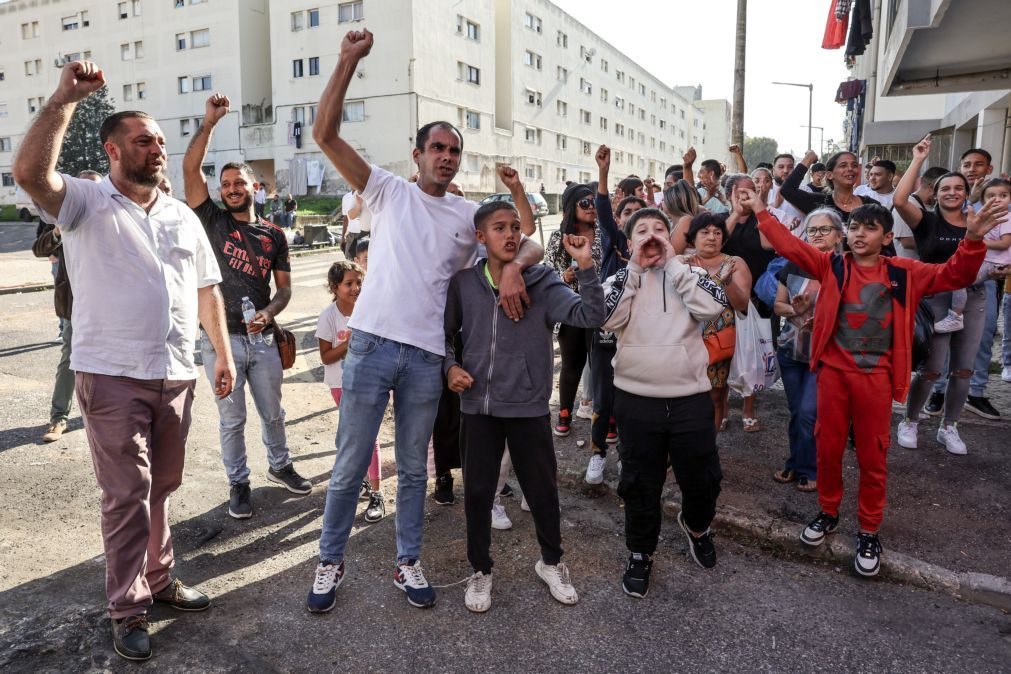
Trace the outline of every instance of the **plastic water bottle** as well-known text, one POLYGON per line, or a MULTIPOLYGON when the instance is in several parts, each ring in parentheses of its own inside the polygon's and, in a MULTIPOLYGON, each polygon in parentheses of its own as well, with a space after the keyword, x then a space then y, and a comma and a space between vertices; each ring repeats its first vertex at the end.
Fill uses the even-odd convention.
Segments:
MULTIPOLYGON (((241 306, 242 314, 247 326, 247 332, 252 324, 256 314, 255 307, 248 297, 249 296, 243 296, 241 306)), ((264 339, 262 333, 248 333, 248 337, 251 343, 256 344, 263 343, 264 339)))

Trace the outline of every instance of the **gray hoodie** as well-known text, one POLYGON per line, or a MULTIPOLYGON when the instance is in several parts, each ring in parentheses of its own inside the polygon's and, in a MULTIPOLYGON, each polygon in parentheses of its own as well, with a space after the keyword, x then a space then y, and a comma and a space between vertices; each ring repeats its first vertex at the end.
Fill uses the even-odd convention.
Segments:
POLYGON ((479 260, 474 267, 460 271, 451 279, 448 290, 445 317, 446 344, 445 373, 454 365, 459 365, 474 378, 473 386, 461 394, 462 413, 516 418, 548 415, 553 378, 553 354, 552 333, 555 322, 589 328, 601 326, 605 316, 604 294, 594 268, 576 270, 580 293, 572 292, 553 269, 542 264, 532 266, 522 273, 531 304, 520 321, 509 320, 498 304, 499 298, 485 277, 486 260, 479 260), (455 353, 454 340, 459 333, 462 337, 463 353, 455 353))

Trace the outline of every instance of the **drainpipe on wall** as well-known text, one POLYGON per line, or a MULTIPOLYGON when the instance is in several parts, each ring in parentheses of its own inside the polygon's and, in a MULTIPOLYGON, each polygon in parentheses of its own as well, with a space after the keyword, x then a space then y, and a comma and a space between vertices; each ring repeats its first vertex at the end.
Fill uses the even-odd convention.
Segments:
MULTIPOLYGON (((883 26, 881 16, 882 4, 881 0, 875 0, 873 24, 876 28, 874 39, 875 43, 874 47, 870 72, 867 78, 866 86, 865 105, 863 120, 864 126, 875 121, 876 101, 878 96, 877 83, 877 75, 879 52, 886 42, 882 30, 883 26)), ((862 129, 861 140, 866 151, 866 135, 862 129)), ((868 158, 861 159, 862 164, 868 158)))

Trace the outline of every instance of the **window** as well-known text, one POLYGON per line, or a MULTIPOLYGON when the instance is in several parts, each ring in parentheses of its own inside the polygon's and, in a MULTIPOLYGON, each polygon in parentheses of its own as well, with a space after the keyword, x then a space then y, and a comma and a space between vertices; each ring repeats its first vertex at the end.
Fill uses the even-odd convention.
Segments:
POLYGON ((567 69, 561 66, 557 66, 557 80, 561 82, 567 82, 568 73, 567 69))
POLYGON ((666 112, 667 106, 667 102, 665 97, 661 97, 660 99, 661 109, 666 112))
POLYGON ((77 30, 80 26, 79 14, 74 15, 69 17, 62 17, 62 27, 63 31, 77 30))
POLYGON ((625 103, 623 98, 617 95, 614 100, 615 105, 616 109, 625 110, 625 103))
POLYGON ((0 152, 8 152, 12 151, 12 143, 10 137, 0 137, 0 152))
MULTIPOLYGON (((42 74, 42 64, 41 59, 36 59, 32 60, 24 61, 25 73, 26 76, 34 76, 42 74)), ((0 74, 0 80, 4 80, 1 72, 0 74)))
POLYGON ((4 118, 8 117, 8 107, 6 103, 0 103, 0 118, 4 118))
POLYGON ((601 71, 605 73, 609 72, 609 64, 607 60, 602 58, 601 60, 600 58, 600 63, 601 71))
POLYGON ((302 59, 296 59, 292 61, 293 67, 293 78, 299 78, 303 77, 303 69, 304 63, 302 59))
MULTIPOLYGON (((141 0, 131 0, 131 7, 133 16, 141 16, 141 0)), ((198 4, 198 2, 202 2, 205 0, 191 0, 191 4, 198 4)))
POLYGON ((291 12, 291 31, 294 32, 300 31, 304 29, 304 11, 291 12))
POLYGON ((541 93, 534 90, 526 89, 526 95, 528 104, 537 106, 541 106, 542 101, 542 97, 541 93))
POLYGON ((567 173, 565 168, 556 168, 556 176, 557 182, 562 183, 566 181, 567 177, 567 173))
POLYGON ((133 43, 133 48, 134 58, 138 59, 143 58, 144 54, 142 41, 137 41, 133 43))
POLYGON ((625 79, 625 74, 622 70, 616 69, 615 74, 616 72, 616 80, 621 83, 624 83, 625 79))
POLYGON ((625 128, 623 124, 617 122, 614 128, 616 135, 621 136, 623 136, 625 128))
POLYGON ((591 178, 590 173, 582 171, 579 174, 579 182, 582 184, 586 184, 590 182, 591 178))
POLYGON ((633 76, 629 76, 628 79, 629 83, 629 87, 634 90, 635 88, 635 79, 633 76))
POLYGON ((184 118, 179 120, 180 128, 180 136, 184 137, 190 135, 192 122, 189 118, 184 118))
POLYGON ((608 122, 607 118, 601 116, 599 124, 601 130, 606 131, 607 131, 608 127, 608 122))
POLYGON ((655 90, 651 90, 651 102, 656 102, 657 100, 657 94, 655 90))
POLYGON ((308 124, 311 125, 316 121, 317 113, 317 105, 309 105, 309 119, 308 124))
POLYGON ((567 150, 567 138, 565 135, 559 134, 555 136, 556 138, 557 149, 562 150, 567 150))
POLYGON ((580 48, 580 57, 587 63, 592 63, 592 58, 595 53, 595 49, 588 49, 581 45, 580 48))
POLYGON ((133 100, 133 94, 134 88, 132 84, 124 84, 123 89, 122 98, 124 102, 133 100))
POLYGON ((644 121, 645 119, 645 111, 643 108, 639 108, 639 119, 644 121))
POLYGON ((338 5, 338 23, 344 23, 359 21, 363 20, 363 2, 360 0, 359 1, 342 3, 338 5))
POLYGON ((470 153, 466 153, 464 157, 464 172, 476 173, 480 171, 480 164, 478 155, 470 153))
POLYGON ((22 39, 29 39, 39 37, 39 21, 32 21, 21 24, 22 39))
POLYGON ((146 82, 139 82, 136 84, 137 100, 144 100, 146 96, 146 82))
POLYGON ((177 51, 187 49, 188 42, 188 38, 186 33, 178 33, 175 38, 177 51))
POLYGON ((661 119, 659 122, 659 126, 661 130, 665 129, 666 127, 666 120, 661 119))
POLYGON ((592 94, 592 84, 588 81, 580 77, 580 89, 583 93, 588 94, 592 94))
POLYGON ((657 122, 657 119, 655 114, 651 114, 651 124, 652 126, 656 126, 657 122))
POLYGON ((539 129, 532 127, 527 127, 525 130, 525 134, 524 136, 526 141, 531 143, 540 144, 541 136, 541 132, 539 129))
POLYGON ((592 151, 592 144, 588 141, 582 141, 582 155, 590 155, 592 151))
POLYGON ((207 75, 208 76, 196 76, 192 78, 192 91, 201 91, 210 90, 212 87, 211 80, 211 76, 207 75))
POLYGON ((600 98, 601 102, 606 103, 607 103, 608 99, 608 92, 606 89, 602 88, 600 90, 600 98))
POLYGON ((634 104, 629 102, 628 107, 629 114, 633 116, 634 118, 636 108, 634 104))
POLYGON ((619 150, 614 152, 614 161, 619 163, 624 161, 624 152, 619 150))
POLYGON ((581 122, 585 124, 590 124, 592 120, 592 116, 590 111, 581 108, 580 114, 581 122))
POLYGON ((556 46, 563 48, 567 48, 568 44, 568 38, 567 34, 561 31, 557 31, 556 46))
POLYGON ((128 4, 127 2, 119 2, 117 11, 120 20, 126 19, 129 17, 128 4))
POLYGON ((210 42, 209 33, 209 29, 199 29, 201 30, 192 31, 190 35, 190 44, 192 48, 200 48, 209 46, 210 42))
POLYGON ((525 177, 539 180, 542 176, 542 166, 537 164, 530 164, 525 167, 525 177))
POLYGON ((465 116, 465 127, 468 129, 478 130, 481 126, 481 118, 479 112, 467 110, 465 116))
POLYGON ((12 173, 3 172, 5 173, 0 174, 0 178, 2 178, 2 187, 15 187, 15 182, 12 173))
POLYGON ((556 100, 556 111, 558 115, 563 117, 567 116, 567 102, 560 100, 556 100))
POLYGON ((681 119, 685 119, 685 111, 683 108, 680 112, 680 115, 681 119))
POLYGON ((524 26, 538 33, 542 33, 542 22, 540 18, 527 12, 524 18, 524 26))
POLYGON ((528 50, 524 53, 524 64, 537 70, 541 70, 542 60, 540 55, 528 50))
POLYGON ((191 91, 191 85, 189 77, 184 76, 178 78, 178 93, 187 93, 191 91))
POLYGON ((343 108, 342 117, 342 122, 363 122, 365 118, 365 104, 364 100, 358 100, 356 101, 346 101, 343 108))
MULTIPOLYGON (((210 164, 204 164, 201 166, 201 170, 205 177, 211 178, 216 177, 216 166, 212 163, 210 164)), ((197 0, 191 0, 191 4, 197 2, 197 0)), ((201 2, 204 0, 198 0, 201 2)))
POLYGON ((469 65, 462 62, 458 62, 458 79, 463 80, 476 85, 480 85, 480 70, 477 68, 469 65))
POLYGON ((320 23, 320 17, 318 8, 308 9, 308 26, 311 28, 319 27, 320 23))
POLYGON ((128 60, 132 59, 132 55, 131 46, 128 42, 120 45, 121 53, 121 60, 128 60))
POLYGON ((308 61, 309 73, 310 76, 314 76, 319 75, 319 57, 309 57, 308 61))
POLYGON ((305 106, 294 106, 292 109, 291 121, 305 125, 305 106))
POLYGON ((457 15, 457 33, 471 40, 476 41, 480 41, 480 30, 479 25, 473 22, 461 15, 457 15))
POLYGON ((666 142, 661 140, 659 144, 659 149, 662 153, 666 150, 666 142))
POLYGON ((642 97, 646 95, 646 88, 644 84, 640 83, 639 86, 639 93, 642 97))

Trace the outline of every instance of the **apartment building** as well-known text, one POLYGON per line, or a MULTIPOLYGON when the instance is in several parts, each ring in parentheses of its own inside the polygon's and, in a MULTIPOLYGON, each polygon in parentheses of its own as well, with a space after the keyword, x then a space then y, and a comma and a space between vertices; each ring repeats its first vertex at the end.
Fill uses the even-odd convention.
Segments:
POLYGON ((595 178, 594 151, 601 142, 613 147, 614 175, 659 176, 691 146, 725 161, 726 144, 721 134, 730 110, 726 101, 704 102, 697 87, 671 88, 547 0, 361 0, 342 2, 311 0, 24 0, 0 5, 0 189, 0 201, 11 199, 10 163, 30 119, 56 85, 63 62, 88 57, 103 67, 117 109, 141 108, 155 116, 165 132, 170 154, 170 177, 181 182, 181 157, 203 114, 205 99, 214 91, 230 96, 233 110, 217 128, 204 169, 212 184, 221 164, 244 159, 274 190, 296 194, 341 192, 347 187, 311 139, 318 99, 337 61, 344 32, 367 27, 377 36, 372 54, 361 63, 345 103, 342 132, 369 161, 405 176, 415 171, 411 156, 416 128, 429 121, 445 118, 460 127, 465 141, 459 181, 472 196, 497 191, 495 166, 506 161, 520 170, 530 188, 559 193, 567 180, 587 181, 595 178))

